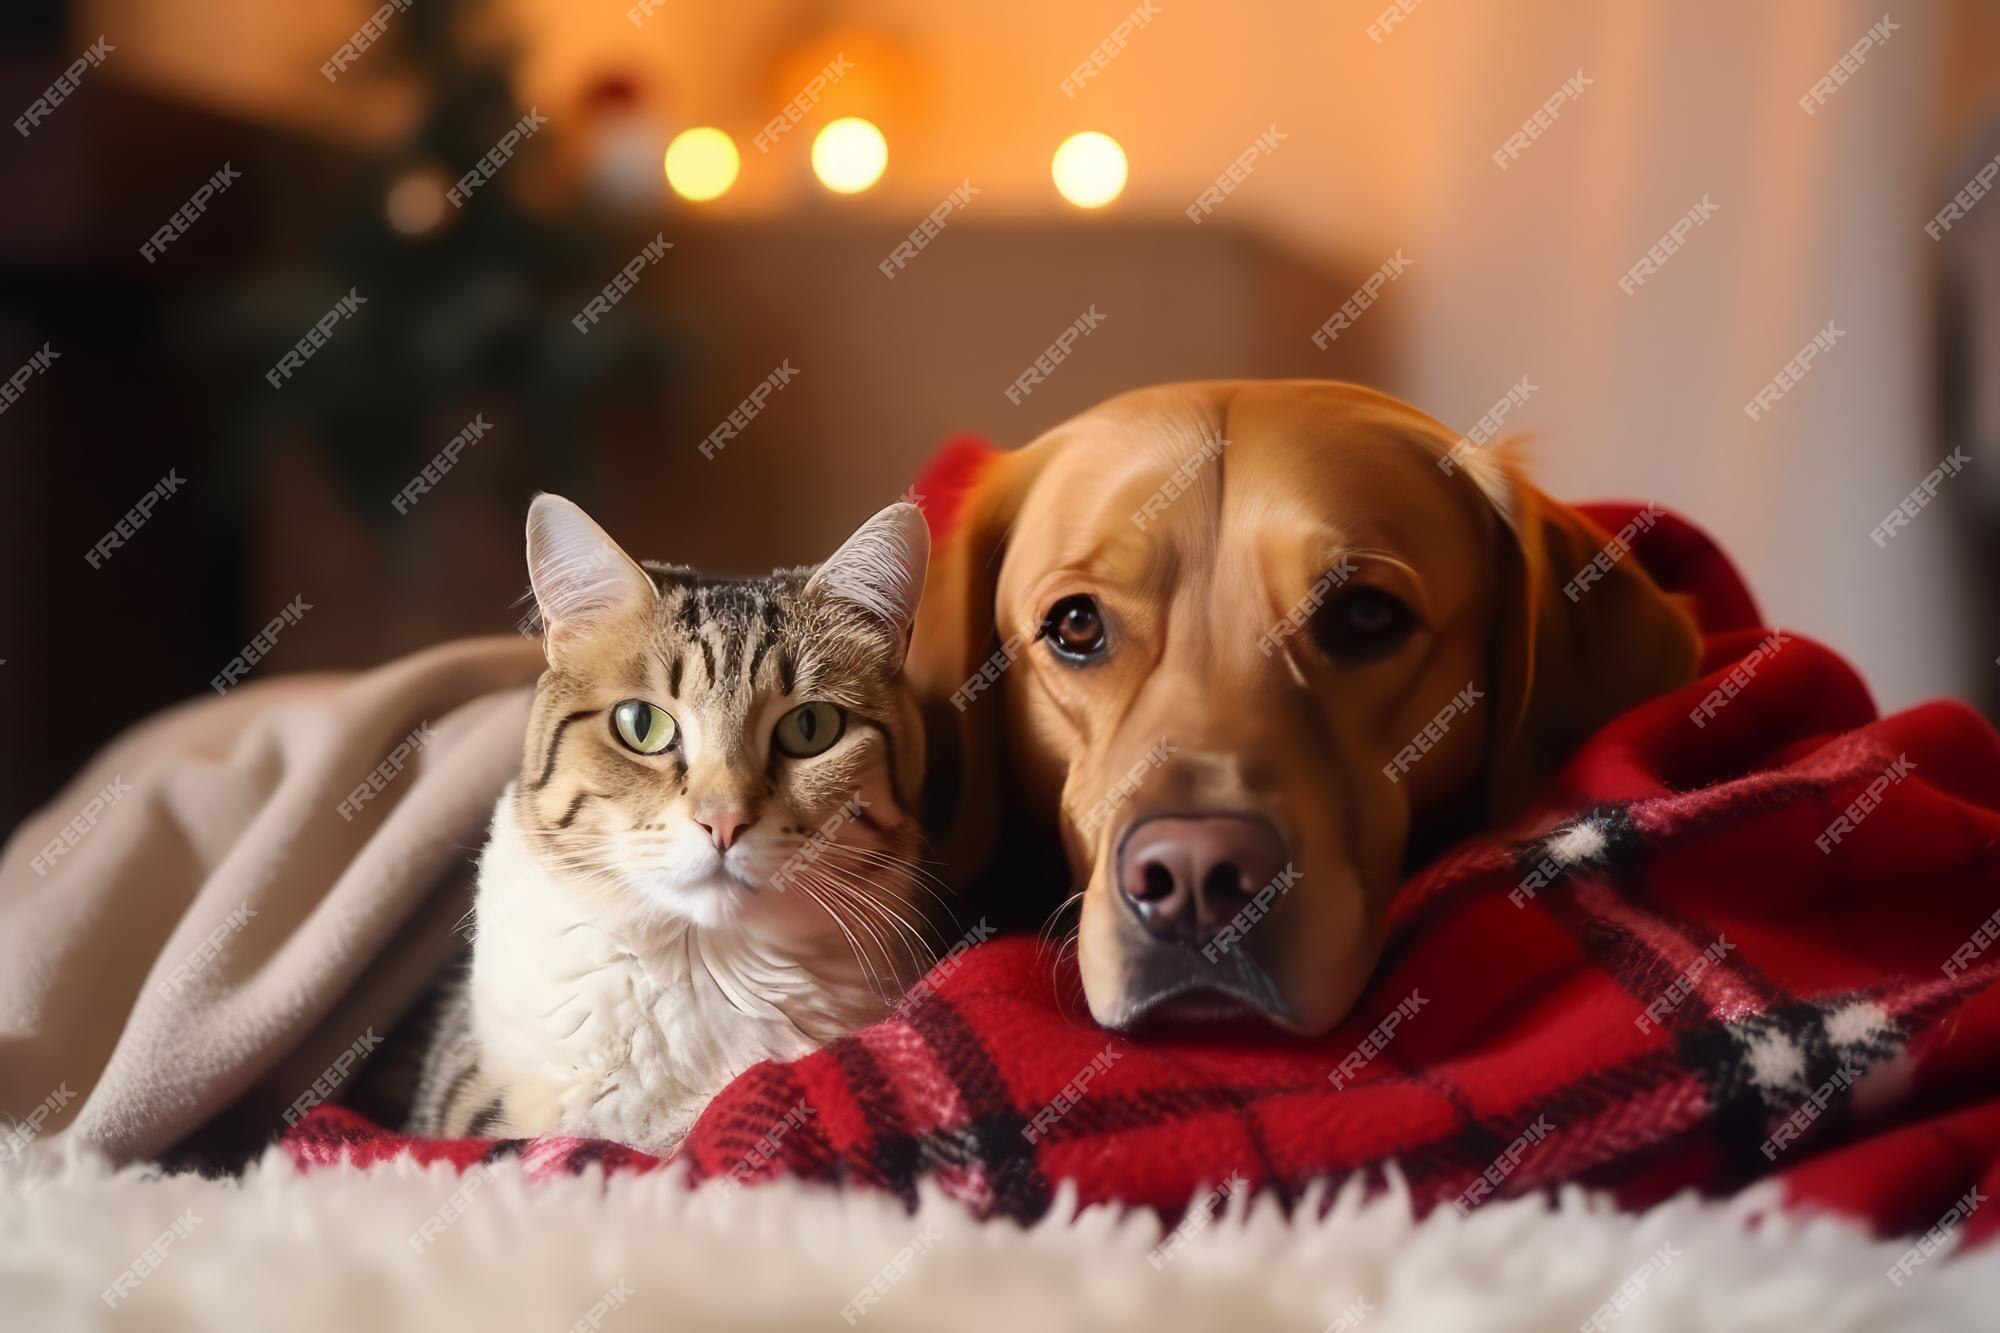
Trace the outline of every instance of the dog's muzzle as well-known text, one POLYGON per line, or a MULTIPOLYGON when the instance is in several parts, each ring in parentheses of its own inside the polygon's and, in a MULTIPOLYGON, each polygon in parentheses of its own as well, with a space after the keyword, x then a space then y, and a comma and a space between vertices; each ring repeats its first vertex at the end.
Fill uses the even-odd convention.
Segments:
POLYGON ((1288 867, 1286 844, 1272 825, 1259 818, 1234 814, 1154 816, 1131 826, 1119 841, 1115 862, 1117 896, 1137 929, 1131 932, 1124 1006, 1117 1025, 1128 1026, 1149 1015, 1200 1018, 1230 1017, 1245 1006, 1283 1026, 1291 1026, 1295 1015, 1246 942, 1245 908, 1288 867))

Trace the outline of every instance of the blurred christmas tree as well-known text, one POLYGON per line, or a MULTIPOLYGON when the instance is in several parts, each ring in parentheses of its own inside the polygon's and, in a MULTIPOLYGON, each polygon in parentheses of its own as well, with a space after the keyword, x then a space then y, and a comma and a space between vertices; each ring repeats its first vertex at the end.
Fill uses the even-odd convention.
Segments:
POLYGON ((580 306, 656 232, 661 214, 610 213, 578 186, 528 191, 529 182, 547 183, 557 135, 577 128, 545 125, 516 145, 512 157, 456 207, 445 193, 530 112, 513 92, 508 48, 487 37, 486 6, 473 0, 426 0, 388 18, 384 34, 338 77, 342 95, 366 99, 388 86, 414 81, 424 109, 399 147, 300 178, 290 251, 217 297, 192 325, 217 331, 208 357, 232 383, 214 397, 230 405, 223 430, 246 466, 230 469, 235 478, 250 478, 259 450, 272 439, 303 436, 315 445, 359 512, 383 523, 396 517, 387 502, 475 411, 526 432, 551 484, 581 472, 581 447, 594 414, 626 406, 643 413, 676 378, 670 321, 647 303, 631 302, 584 337, 570 322, 580 306), (279 389, 264 381, 263 372, 351 290, 365 301, 279 389))

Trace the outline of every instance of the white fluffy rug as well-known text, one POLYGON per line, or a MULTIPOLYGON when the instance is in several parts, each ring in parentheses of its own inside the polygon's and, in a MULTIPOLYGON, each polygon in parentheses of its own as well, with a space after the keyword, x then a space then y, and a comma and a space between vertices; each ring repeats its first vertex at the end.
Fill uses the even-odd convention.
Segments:
POLYGON ((868 1329, 873 1333, 954 1328, 1039 1333, 1070 1329, 1391 1330, 1864 1330, 1992 1328, 2000 1310, 2000 1246, 1956 1258, 1940 1249, 1897 1287, 1887 1275, 1909 1243, 1879 1243, 1848 1223, 1773 1214, 1758 1194, 1720 1205, 1685 1197, 1635 1217, 1573 1191, 1556 1202, 1496 1201, 1464 1218, 1448 1207, 1418 1223, 1399 1194, 1342 1193, 1326 1216, 1285 1221, 1270 1204, 1232 1203, 1168 1254, 1152 1215, 1059 1206, 1035 1229, 975 1222, 956 1202, 930 1196, 914 1218, 886 1196, 791 1184, 688 1192, 671 1173, 529 1182, 513 1163, 462 1179, 444 1168, 296 1171, 275 1152, 238 1183, 108 1170, 102 1163, 40 1152, 0 1170, 0 1327, 39 1332, 68 1328, 434 1330, 868 1329))

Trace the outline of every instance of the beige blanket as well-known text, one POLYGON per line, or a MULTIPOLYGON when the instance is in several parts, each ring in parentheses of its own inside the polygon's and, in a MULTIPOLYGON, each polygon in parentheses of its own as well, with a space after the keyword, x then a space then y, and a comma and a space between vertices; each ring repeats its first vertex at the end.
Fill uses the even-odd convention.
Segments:
POLYGON ((443 645, 362 674, 278 678, 172 708, 115 740, 43 810, 16 829, 0 859, 0 1157, 38 1137, 67 1134, 124 1161, 158 1156, 228 1110, 242 1124, 280 1129, 285 1109, 333 1097, 449 956, 492 804, 518 767, 530 686, 543 665, 538 641, 498 636, 443 645))

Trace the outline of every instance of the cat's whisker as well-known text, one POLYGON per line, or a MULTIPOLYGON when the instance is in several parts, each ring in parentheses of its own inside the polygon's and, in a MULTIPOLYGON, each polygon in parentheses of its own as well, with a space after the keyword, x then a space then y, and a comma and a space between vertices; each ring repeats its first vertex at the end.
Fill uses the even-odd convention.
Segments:
POLYGON ((942 887, 949 887, 948 881, 926 868, 925 859, 909 855, 900 855, 886 849, 858 843, 836 842, 830 844, 828 849, 868 856, 893 864, 942 887))
POLYGON ((868 865, 898 873, 923 877, 911 879, 909 887, 929 895, 956 928, 962 924, 950 901, 941 890, 949 890, 950 886, 936 876, 914 864, 880 849, 849 844, 834 843, 827 846, 825 852, 849 855, 868 865), (924 883, 924 877, 933 880, 937 887, 924 883))
POLYGON ((544 856, 542 863, 548 867, 566 872, 578 872, 586 876, 598 875, 612 882, 618 882, 621 876, 616 865, 603 857, 584 853, 558 856, 544 856))
POLYGON ((838 854, 873 867, 884 869, 909 878, 909 887, 938 897, 941 904, 946 903, 938 890, 950 888, 947 883, 924 869, 881 849, 849 844, 832 844, 823 849, 825 854, 838 854))
MULTIPOLYGON (((905 937, 891 929, 887 933, 887 941, 884 947, 884 962, 895 981, 895 995, 900 995, 927 970, 918 948, 912 946, 905 937)), ((874 915, 872 907, 857 904, 865 915, 874 915)))
POLYGON ((622 869, 596 856, 580 853, 571 855, 542 858, 542 863, 549 869, 569 882, 598 893, 609 902, 625 894, 627 887, 626 877, 622 869))
MULTIPOLYGON (((926 935, 895 909, 890 899, 888 887, 848 869, 842 875, 848 887, 892 923, 901 928, 905 935, 926 953, 934 965, 936 956, 926 935)), ((841 871, 839 867, 829 867, 830 870, 841 871)))
POLYGON ((858 942, 839 911, 815 888, 801 880, 799 886, 802 892, 826 913, 843 935, 859 961, 862 957, 862 951, 858 942))
POLYGON ((909 942, 928 952, 928 946, 909 924, 869 893, 863 885, 829 867, 815 867, 822 886, 848 904, 857 914, 857 920, 865 926, 881 947, 885 964, 897 971, 885 936, 872 924, 877 922, 890 930, 904 947, 904 953, 914 971, 906 985, 927 969, 909 942))
MULTIPOLYGON (((835 897, 832 891, 837 886, 821 878, 816 885, 811 877, 803 873, 798 880, 799 887, 822 909, 842 932, 864 973, 869 986, 885 1004, 892 1004, 895 996, 890 994, 866 949, 849 924, 850 919, 856 929, 867 931, 881 948, 880 938, 860 917, 842 913, 840 907, 846 904, 844 899, 835 897)), ((894 967, 884 947, 884 966, 894 967)))
POLYGON ((885 968, 895 982, 894 994, 899 995, 925 970, 918 956, 917 947, 913 947, 891 917, 884 914, 880 906, 852 885, 842 885, 842 892, 858 911, 862 920, 877 923, 873 930, 879 940, 885 968))
MULTIPOLYGON (((859 902, 848 886, 822 868, 809 866, 798 870, 796 882, 817 888, 820 901, 839 905, 847 909, 846 920, 880 950, 885 966, 893 963, 885 941, 872 916, 865 911, 865 905, 859 902)), ((869 961, 865 952, 859 956, 865 962, 869 961)))

